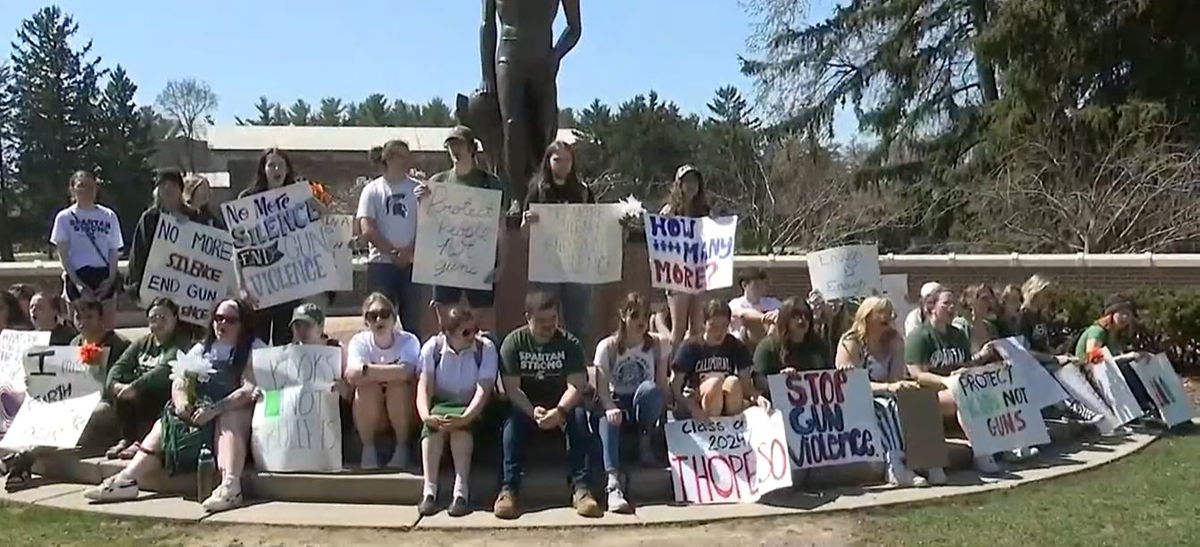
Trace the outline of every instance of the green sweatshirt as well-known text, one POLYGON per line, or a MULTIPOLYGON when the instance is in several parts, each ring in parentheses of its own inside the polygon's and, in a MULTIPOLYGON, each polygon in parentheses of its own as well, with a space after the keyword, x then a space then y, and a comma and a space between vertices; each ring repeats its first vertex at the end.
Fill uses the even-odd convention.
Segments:
POLYGON ((158 344, 152 334, 148 334, 132 343, 109 369, 105 388, 106 394, 111 394, 113 385, 117 383, 127 383, 140 393, 151 393, 168 394, 170 389, 171 362, 175 360, 177 354, 186 352, 192 343, 187 336, 177 331, 165 344, 158 344))

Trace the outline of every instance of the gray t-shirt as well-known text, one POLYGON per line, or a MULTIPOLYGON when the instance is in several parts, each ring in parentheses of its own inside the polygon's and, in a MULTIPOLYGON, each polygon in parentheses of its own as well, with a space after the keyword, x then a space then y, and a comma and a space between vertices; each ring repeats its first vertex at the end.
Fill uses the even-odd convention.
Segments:
MULTIPOLYGON (((414 194, 417 183, 409 178, 393 181, 380 177, 367 184, 363 189, 360 195, 356 219, 369 218, 374 221, 380 234, 395 247, 411 247, 415 242, 417 223, 417 201, 414 194)), ((386 263, 391 260, 382 254, 374 245, 370 245, 369 262, 386 263)))
POLYGON ((626 348, 624 352, 619 352, 616 336, 610 336, 599 342, 594 360, 597 367, 605 363, 609 368, 609 388, 612 393, 618 395, 632 395, 643 381, 655 381, 655 353, 656 345, 646 349, 639 339, 636 345, 626 348))

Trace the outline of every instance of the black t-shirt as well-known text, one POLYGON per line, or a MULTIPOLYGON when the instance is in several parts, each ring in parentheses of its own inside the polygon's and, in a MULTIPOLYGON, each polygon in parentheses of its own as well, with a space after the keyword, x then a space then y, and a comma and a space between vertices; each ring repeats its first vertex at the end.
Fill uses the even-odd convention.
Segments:
POLYGON ((752 366, 750 353, 743 343, 731 335, 726 334, 721 343, 716 345, 710 345, 702 341, 688 341, 681 346, 672 365, 673 370, 686 376, 686 384, 692 387, 698 386, 702 376, 715 373, 736 374, 752 366))
POLYGON ((1020 313, 1019 324, 1016 334, 1023 336, 1028 342, 1031 351, 1048 354, 1055 354, 1070 351, 1070 348, 1065 347, 1067 341, 1064 330, 1053 318, 1029 309, 1022 309, 1020 313))
POLYGON ((526 197, 525 206, 527 210, 530 203, 562 204, 575 203, 589 204, 595 203, 594 195, 588 186, 578 182, 569 182, 560 186, 551 182, 544 181, 535 183, 526 197))

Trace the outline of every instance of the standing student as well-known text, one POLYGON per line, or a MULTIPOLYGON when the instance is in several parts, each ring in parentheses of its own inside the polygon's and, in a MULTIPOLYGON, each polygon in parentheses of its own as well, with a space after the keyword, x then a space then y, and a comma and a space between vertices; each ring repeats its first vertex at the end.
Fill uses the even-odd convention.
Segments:
POLYGON ((768 295, 769 287, 767 273, 760 268, 748 268, 739 274, 738 282, 743 292, 742 296, 733 299, 728 303, 732 314, 731 333, 752 348, 767 335, 767 314, 779 310, 782 304, 779 299, 768 295))
POLYGON ((128 272, 125 282, 125 291, 137 302, 139 298, 139 290, 142 282, 146 264, 160 219, 163 213, 174 215, 178 218, 185 218, 182 201, 183 181, 182 175, 178 170, 166 169, 156 173, 153 204, 142 213, 136 225, 130 246, 128 272))
POLYGON ((758 392, 752 380, 752 359, 744 344, 728 332, 731 313, 727 304, 718 300, 711 300, 702 308, 703 330, 699 338, 688 340, 673 354, 671 388, 675 403, 675 414, 703 421, 711 417, 732 416, 742 413, 753 401, 763 407, 769 407, 769 400, 758 392))
POLYGON ((832 351, 814 327, 814 316, 812 310, 804 300, 797 298, 789 298, 782 303, 775 321, 775 330, 760 342, 753 353, 753 363, 760 392, 769 393, 765 377, 777 374, 793 375, 803 371, 828 369, 833 367, 832 351))
POLYGON ((421 323, 426 306, 421 300, 420 289, 412 281, 413 258, 417 226, 417 206, 416 189, 419 184, 408 176, 412 161, 408 144, 401 140, 390 140, 380 148, 380 160, 385 167, 383 175, 371 181, 362 189, 359 199, 356 218, 362 237, 370 245, 367 267, 367 281, 369 290, 381 292, 399 308, 401 322, 407 329, 420 337, 421 323))
POLYGON ((560 328, 560 304, 551 294, 535 291, 527 295, 525 301, 526 325, 508 334, 501 345, 501 372, 504 391, 510 403, 502 427, 502 447, 503 459, 500 491, 493 508, 496 518, 514 519, 520 514, 518 500, 529 437, 534 430, 555 432, 564 430, 574 507, 579 515, 592 518, 603 516, 603 511, 588 488, 592 443, 586 411, 581 403, 587 382, 583 349, 576 337, 560 328))
MULTIPOLYGON (((241 298, 256 308, 255 321, 251 328, 256 338, 270 345, 283 345, 291 342, 291 334, 288 326, 292 312, 299 301, 289 301, 258 310, 257 302, 248 291, 248 285, 241 268, 235 259, 235 271, 240 288, 241 298)), ((293 184, 297 182, 293 164, 286 152, 277 148, 269 148, 259 156, 254 183, 239 194, 240 199, 293 184)))
MULTIPOLYGON (((75 328, 68 323, 68 311, 60 295, 46 291, 42 291, 36 294, 31 298, 29 307, 33 330, 50 332, 50 345, 67 345, 77 334, 75 328)), ((104 325, 109 328, 108 321, 104 325)))
POLYGON ((209 180, 204 175, 190 174, 183 178, 182 201, 185 213, 191 221, 222 230, 226 230, 226 225, 217 204, 212 199, 212 192, 209 180))
POLYGON ((437 482, 442 458, 447 442, 450 447, 455 477, 451 502, 447 510, 448 515, 456 517, 465 515, 469 510, 468 486, 474 442, 472 430, 483 411, 495 387, 498 370, 498 356, 495 346, 488 338, 481 336, 469 309, 458 307, 450 310, 448 318, 440 333, 430 338, 421 349, 420 368, 416 398, 418 414, 422 421, 421 448, 424 477, 424 491, 417 510, 422 516, 436 513, 437 482))
POLYGON ((361 468, 367 470, 379 469, 376 440, 380 432, 390 429, 394 432, 396 441, 395 449, 386 467, 392 469, 407 469, 410 463, 410 439, 412 431, 415 395, 414 388, 418 367, 421 344, 416 336, 404 330, 404 324, 397 319, 394 305, 384 294, 376 292, 369 295, 364 301, 362 308, 365 330, 354 335, 348 344, 347 380, 356 389, 353 404, 354 421, 362 442, 361 468))
MULTIPOLYGON (((546 148, 539 170, 530 183, 524 206, 523 227, 538 222, 538 215, 529 209, 529 204, 592 204, 597 202, 590 188, 579 180, 576 170, 576 149, 564 141, 555 141, 546 148)), ((553 294, 562 302, 565 313, 564 321, 566 330, 576 335, 585 347, 589 347, 591 324, 590 320, 592 289, 590 285, 575 283, 558 283, 530 282, 531 289, 553 294)))
MULTIPOLYGON (((663 215, 693 217, 707 217, 711 211, 706 195, 703 176, 699 170, 691 165, 683 165, 678 168, 668 196, 667 202, 659 213, 663 215)), ((672 323, 671 328, 671 343, 673 348, 679 348, 683 339, 698 336, 703 330, 706 293, 692 294, 668 291, 667 298, 672 323)))
POLYGON ((1106 299, 1103 315, 1084 331, 1077 342, 1076 355, 1083 363, 1093 363, 1092 353, 1104 348, 1108 349, 1140 407, 1145 412, 1150 413, 1155 411, 1155 405, 1145 386, 1132 368, 1131 362, 1147 359, 1150 354, 1134 346, 1133 331, 1137 315, 1136 307, 1133 301, 1121 294, 1113 294, 1106 299))
POLYGON ((64 294, 69 302, 85 299, 96 299, 104 304, 106 326, 111 328, 115 321, 116 302, 115 297, 119 287, 118 252, 124 245, 120 223, 115 211, 97 203, 98 182, 94 174, 80 170, 72 175, 69 185, 74 203, 56 214, 49 240, 56 247, 63 272, 64 294))
MULTIPOLYGON (((448 312, 465 298, 477 320, 480 328, 485 331, 494 332, 496 328, 494 304, 494 285, 499 279, 505 262, 508 236, 502 215, 498 220, 498 242, 496 266, 486 280, 493 284, 493 289, 479 290, 440 286, 433 286, 433 302, 439 323, 445 320, 448 312)), ((456 126, 443 143, 454 166, 449 170, 438 173, 429 179, 429 183, 450 184, 462 184, 475 188, 504 191, 504 185, 499 179, 477 166, 476 141, 472 131, 467 126, 456 126)), ((423 199, 421 207, 427 205, 423 198, 428 191, 427 186, 422 185, 417 188, 418 199, 423 199)), ((501 201, 502 207, 507 197, 507 193, 503 193, 501 201)))

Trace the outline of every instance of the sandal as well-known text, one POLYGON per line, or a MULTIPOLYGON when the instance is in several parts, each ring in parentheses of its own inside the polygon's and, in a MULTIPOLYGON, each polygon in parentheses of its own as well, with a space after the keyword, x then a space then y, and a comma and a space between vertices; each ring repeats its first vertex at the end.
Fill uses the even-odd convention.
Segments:
POLYGON ((106 459, 112 460, 113 459, 118 459, 120 453, 127 449, 131 443, 125 439, 121 439, 114 445, 106 450, 105 455, 106 459))
POLYGON ((117 459, 124 460, 132 460, 137 453, 141 450, 140 444, 135 442, 128 445, 117 454, 117 459))

